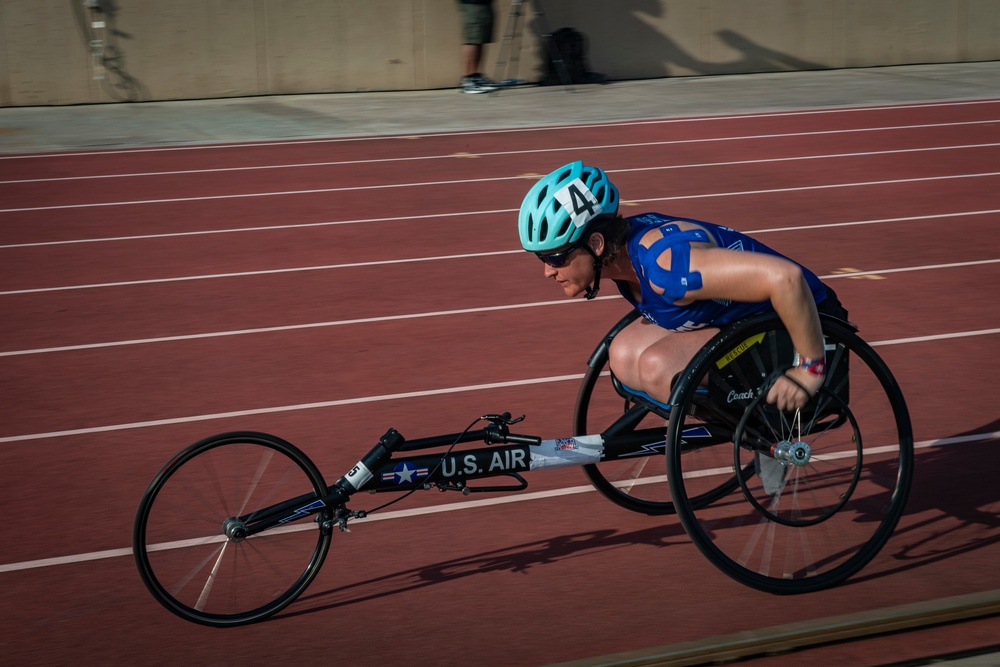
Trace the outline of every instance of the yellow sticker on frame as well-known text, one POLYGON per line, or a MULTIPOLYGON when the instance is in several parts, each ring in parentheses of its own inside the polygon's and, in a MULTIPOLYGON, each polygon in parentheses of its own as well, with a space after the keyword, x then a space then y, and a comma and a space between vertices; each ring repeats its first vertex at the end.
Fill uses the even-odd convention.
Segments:
POLYGON ((716 363, 718 369, 722 369, 751 347, 762 342, 766 334, 760 333, 745 340, 723 356, 716 363))

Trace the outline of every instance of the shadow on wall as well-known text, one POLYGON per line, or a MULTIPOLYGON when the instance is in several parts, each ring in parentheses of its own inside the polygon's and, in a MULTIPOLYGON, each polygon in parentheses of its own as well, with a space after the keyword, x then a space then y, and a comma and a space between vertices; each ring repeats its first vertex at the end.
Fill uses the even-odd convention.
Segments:
MULTIPOLYGON (((532 0, 534 14, 527 28, 538 37, 541 45, 542 79, 546 70, 548 58, 545 36, 565 26, 571 26, 585 34, 587 58, 595 70, 602 71, 602 61, 613 61, 617 64, 610 78, 654 78, 692 72, 702 75, 823 69, 828 66, 795 57, 756 43, 746 36, 730 29, 717 30, 713 37, 739 55, 735 58, 724 61, 704 60, 683 48, 673 39, 654 27, 653 23, 669 23, 662 0, 623 0, 587 3, 586 8, 569 0, 532 0)), ((502 0, 496 9, 502 13, 505 9, 502 0)))
POLYGON ((114 100, 120 102, 134 102, 149 98, 148 92, 139 80, 126 71, 126 59, 124 50, 121 46, 121 41, 132 39, 131 35, 117 28, 117 19, 120 9, 114 0, 70 0, 88 53, 92 56, 92 75, 100 79, 104 90, 114 100))

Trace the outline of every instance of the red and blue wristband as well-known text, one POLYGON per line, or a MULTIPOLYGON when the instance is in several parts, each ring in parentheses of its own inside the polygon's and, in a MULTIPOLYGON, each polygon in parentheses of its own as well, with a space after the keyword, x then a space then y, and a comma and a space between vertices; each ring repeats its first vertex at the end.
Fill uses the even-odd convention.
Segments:
POLYGON ((811 374, 818 376, 824 376, 826 373, 826 365, 825 358, 814 358, 802 357, 796 352, 794 366, 802 368, 811 374))

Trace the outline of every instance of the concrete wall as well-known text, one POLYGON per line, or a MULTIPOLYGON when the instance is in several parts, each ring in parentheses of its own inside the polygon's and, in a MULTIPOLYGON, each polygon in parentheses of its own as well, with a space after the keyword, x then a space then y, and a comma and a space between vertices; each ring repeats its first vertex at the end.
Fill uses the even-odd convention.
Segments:
MULTIPOLYGON (((103 12, 87 9, 88 0, 0 0, 0 106, 14 106, 205 98, 276 94, 441 88, 455 86, 459 78, 460 25, 455 0, 99 0, 103 12)), ((587 34, 591 69, 618 79, 1000 59, 1000 0, 548 0, 525 0, 520 21, 522 39, 510 45, 506 68, 495 67, 516 2, 494 0, 498 16, 497 41, 487 49, 486 75, 538 80, 541 72, 539 34, 568 25, 587 34)))

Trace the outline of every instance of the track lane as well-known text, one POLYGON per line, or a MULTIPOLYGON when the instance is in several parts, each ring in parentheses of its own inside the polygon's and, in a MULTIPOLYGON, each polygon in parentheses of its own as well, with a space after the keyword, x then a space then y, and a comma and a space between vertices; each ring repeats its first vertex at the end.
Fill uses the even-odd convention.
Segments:
MULTIPOLYGON (((905 127, 899 130, 865 129, 842 135, 787 133, 742 139, 730 138, 672 140, 651 136, 640 142, 616 142, 587 147, 586 153, 606 165, 608 172, 646 168, 690 169, 700 166, 739 164, 741 154, 753 153, 750 161, 756 162, 830 159, 855 155, 931 155, 972 150, 974 146, 994 147, 1000 138, 1000 119, 993 122, 938 126, 934 134, 905 127)), ((160 200, 175 197, 178 191, 218 196, 287 190, 327 189, 331 183, 351 183, 355 188, 390 187, 385 179, 386 163, 329 159, 322 162, 290 163, 276 167, 258 166, 235 167, 233 171, 189 169, 163 172, 140 172, 133 177, 126 173, 106 175, 87 173, 47 181, 28 178, 3 179, 0 173, 0 210, 12 211, 18 208, 92 205, 117 201, 116 195, 124 190, 130 194, 124 201, 160 200), (6 209, 11 201, 19 202, 17 207, 6 209)), ((523 173, 523 166, 534 163, 559 164, 576 158, 580 147, 543 149, 510 146, 507 151, 494 153, 439 155, 408 159, 444 161, 433 165, 440 178, 468 179, 469 158, 475 158, 477 180, 488 180, 523 173)), ((401 176, 419 177, 426 169, 416 163, 409 169, 399 164, 401 176)))
MULTIPOLYGON (((417 220, 390 220, 324 225, 310 228, 268 229, 238 235, 212 234, 199 239, 201 247, 195 254, 185 244, 193 239, 185 236, 112 241, 81 247, 77 244, 0 248, 9 269, 0 281, 0 292, 54 286, 67 275, 81 275, 80 284, 106 282, 130 270, 135 280, 181 275, 196 268, 172 267, 183 262, 217 275, 247 269, 249 263, 264 270, 289 267, 289 257, 318 257, 304 266, 390 260, 394 257, 412 257, 408 242, 413 233, 448 239, 448 247, 464 247, 471 253, 516 247, 508 224, 514 213, 465 216, 443 211, 439 216, 417 220), (68 271, 55 273, 43 269, 55 260, 68 271), (263 243, 272 250, 263 263, 257 251, 263 243), (352 248, 351 258, 344 258, 343 247, 352 248)), ((692 218, 708 203, 734 198, 745 210, 737 217, 730 210, 710 219, 756 233, 774 227, 850 221, 845 211, 858 211, 858 200, 875 197, 869 213, 871 220, 885 219, 886 198, 910 202, 915 215, 933 215, 934 207, 922 208, 930 195, 939 195, 936 209, 941 207, 940 194, 962 202, 968 211, 1000 210, 1000 197, 991 194, 990 186, 999 176, 956 175, 929 181, 863 183, 847 188, 837 183, 756 188, 754 183, 737 184, 732 191, 658 197, 645 201, 627 200, 626 213, 645 209, 675 211, 692 218), (820 212, 795 220, 794 200, 807 198, 820 212), (765 201, 769 196, 792 200, 791 206, 777 208, 765 201), (857 198, 847 210, 843 198, 849 193, 857 198), (747 203, 755 214, 748 219, 746 212, 747 203)), ((761 183, 788 182, 786 173, 765 171, 752 176, 761 183)), ((905 218, 908 211, 893 207, 894 218, 905 218)), ((634 190, 651 190, 652 183, 641 183, 634 190)), ((727 170, 732 180, 739 178, 727 170)))
MULTIPOLYGON (((149 645, 167 646, 168 662, 215 656, 231 660, 234 645, 255 646, 247 658, 332 655, 349 662, 456 664, 475 659, 479 664, 532 665, 719 633, 710 619, 730 618, 733 630, 754 628, 764 619, 805 618, 870 607, 873 600, 913 601, 979 589, 997 554, 996 500, 989 491, 996 470, 990 441, 918 454, 919 498, 882 555, 846 586, 805 598, 776 598, 756 593, 729 581, 708 565, 673 523, 631 515, 590 494, 454 515, 369 524, 337 543, 333 558, 301 602, 271 624, 223 633, 186 625, 155 605, 137 583, 128 558, 37 570, 29 574, 2 574, 14 612, 8 619, 22 629, 4 646, 10 656, 31 656, 32 638, 45 631, 51 656, 75 656, 80 641, 111 657, 142 656, 149 645), (329 633, 330 621, 363 628, 400 616, 400 609, 420 609, 394 625, 397 641, 368 649, 329 633), (412 646, 443 627, 464 629, 414 658, 412 646), (76 592, 112 590, 118 603, 96 608, 76 592), (86 630, 99 620, 101 627, 137 626, 126 641, 86 630), (526 607, 551 629, 539 643, 537 626, 522 623, 526 607), (261 641, 262 630, 280 629, 281 642, 261 641), (979 494, 955 494, 954 479, 979 494), (73 594, 37 595, 51 586, 73 594), (184 632, 184 642, 168 639, 184 632)), ((34 528, 30 515, 17 515, 9 533, 25 537, 10 548, 24 554, 65 555, 68 542, 95 550, 127 544, 128 527, 138 494, 156 468, 182 445, 206 433, 231 427, 265 428, 305 445, 324 470, 343 470, 385 427, 393 424, 412 437, 460 428, 484 407, 530 413, 531 430, 553 429, 567 422, 576 383, 564 382, 554 400, 554 384, 244 417, 2 445, 13 478, 0 488, 0 499, 43 505, 54 485, 39 484, 39 462, 44 462, 44 480, 59 480, 72 507, 99 508, 96 525, 83 517, 59 527, 58 536, 34 528)), ((908 395, 918 433, 961 433, 989 427, 987 405, 979 395, 941 407, 941 396, 965 396, 985 371, 974 361, 991 356, 996 337, 984 336, 954 344, 930 342, 881 348, 908 395)), ((896 274, 883 281, 840 279, 834 283, 871 341, 881 325, 890 336, 900 328, 921 330, 969 317, 982 328, 985 314, 952 307, 956 291, 971 298, 996 281, 994 273, 981 267, 954 271, 958 282, 928 285, 908 282, 918 274, 896 274), (914 292, 930 304, 947 297, 943 321, 915 324, 914 292)), ((927 187, 821 199, 793 196, 793 209, 779 211, 761 195, 720 206, 745 219, 752 198, 775 219, 793 219, 812 208, 823 216, 872 208, 878 215, 942 204, 955 195, 985 195, 974 187, 941 191, 927 187)), ((531 258, 517 255, 504 261, 501 282, 552 297, 531 258)), ((476 350, 478 340, 497 340, 497 329, 446 332, 434 350, 459 365, 460 350, 476 350)), ((541 485, 582 482, 571 470, 536 476, 541 485)), ((273 396, 277 389, 249 375, 232 378, 242 386, 256 380, 260 396, 273 396)), ((568 332, 586 354, 596 340, 576 326, 568 332)), ((203 318, 215 315, 207 308, 187 323, 195 330, 205 330, 203 318)), ((139 309, 151 295, 142 289, 127 301, 139 309)), ((411 306, 430 295, 423 288, 403 299, 411 306)), ((611 309, 612 301, 586 305, 588 314, 611 309)), ((164 408, 153 388, 145 387, 153 410, 164 408)), ((850 244, 832 240, 829 245, 851 257, 850 244)), ((550 336, 540 323, 536 331, 545 346, 550 336)), ((703 211, 719 203, 688 200, 703 211)), ((913 247, 903 234, 896 253, 913 247)), ((934 249, 948 255, 951 245, 939 242, 934 249)), ((469 366, 482 373, 482 360, 476 356, 469 366)), ((814 244, 819 236, 804 235, 799 243, 814 244)), ((134 388, 109 393, 112 402, 134 388)), ((825 238, 838 239, 842 231, 827 230, 825 238)), ((223 306, 242 295, 213 300, 223 306)), ((432 493, 417 502, 440 502, 432 493)), ((215 383, 213 397, 229 388, 215 383)), ((878 249, 892 257, 892 243, 878 249)))
POLYGON ((979 123, 999 119, 1000 100, 977 100, 973 101, 834 109, 825 109, 677 118, 652 119, 530 128, 494 129, 373 137, 313 139, 212 146, 169 146, 154 148, 75 152, 44 155, 0 156, 0 173, 15 172, 25 178, 94 173, 93 164, 104 164, 105 173, 145 172, 152 169, 175 170, 224 167, 234 164, 257 166, 273 163, 328 160, 332 153, 347 159, 401 159, 426 156, 429 143, 439 154, 464 155, 508 150, 513 143, 543 149, 602 145, 611 133, 624 139, 641 141, 650 134, 682 140, 697 140, 787 133, 791 131, 821 133, 850 131, 867 128, 916 126, 919 130, 946 123, 979 123))
MULTIPOLYGON (((676 522, 663 522, 621 511, 589 493, 569 500, 557 499, 535 503, 535 521, 510 523, 510 506, 478 512, 478 523, 496 529, 489 544, 473 540, 474 529, 467 517, 434 514, 419 521, 359 524, 351 534, 338 536, 328 565, 301 601, 266 625, 221 632, 187 625, 150 602, 125 558, 23 572, 8 589, 12 604, 10 620, 26 630, 8 639, 9 656, 30 655, 24 637, 33 635, 43 619, 33 613, 30 601, 36 592, 58 584, 61 590, 108 589, 116 603, 96 606, 70 595, 54 598, 44 624, 51 630, 53 656, 67 655, 82 631, 77 622, 85 616, 104 625, 128 621, 134 629, 125 640, 98 633, 88 644, 117 657, 142 652, 142 645, 171 632, 186 632, 187 642, 168 642, 160 658, 169 662, 182 659, 196 646, 200 656, 233 659, 234 645, 253 645, 254 660, 317 646, 316 626, 333 617, 348 626, 371 627, 392 614, 394 635, 403 643, 450 626, 466 630, 450 636, 446 650, 427 659, 435 664, 463 664, 472 656, 493 665, 491 656, 502 655, 502 664, 532 665, 719 634, 718 624, 704 624, 692 610, 692 600, 727 618, 726 632, 757 628, 763 620, 814 619, 835 610, 847 612, 867 609, 873 601, 901 603, 975 591, 979 582, 959 577, 988 552, 975 528, 935 515, 914 517, 935 524, 925 548, 943 547, 942 538, 959 549, 949 558, 952 567, 906 584, 889 573, 900 565, 926 573, 928 566, 922 558, 897 561, 911 543, 928 537, 911 533, 909 522, 863 575, 836 589, 804 597, 778 598, 746 589, 714 572, 678 530, 676 522), (510 621, 524 616, 526 605, 536 618, 566 619, 566 609, 573 608, 580 623, 564 623, 541 644, 533 641, 537 629, 510 621), (282 642, 258 641, 264 631, 281 633, 282 642), (411 555, 402 561, 389 556, 403 547, 411 555), (572 516, 563 516, 563 507, 572 503, 572 516), (599 618, 604 632, 591 632, 599 618)), ((370 646, 328 638, 319 641, 316 653, 334 651, 344 662, 393 661, 407 657, 425 665, 390 641, 370 646)), ((937 466, 940 474, 920 480, 929 499, 949 491, 944 475, 963 473, 945 460, 937 466)), ((987 481, 984 472, 968 468, 972 480, 987 481)))
MULTIPOLYGON (((251 268, 259 243, 229 249, 235 260, 224 261, 225 244, 210 245, 195 257, 184 251, 183 240, 174 239, 176 267, 155 255, 134 258, 136 275, 149 275, 156 265, 163 265, 164 282, 79 289, 57 289, 51 292, 2 295, 0 301, 11 317, 0 328, 7 351, 267 327, 370 318, 421 312, 410 308, 385 308, 385 304, 413 303, 412 293, 401 301, 395 285, 409 281, 416 270, 422 273, 420 291, 427 312, 453 311, 457 308, 543 302, 562 299, 562 292, 541 276, 541 264, 515 248, 493 256, 393 264, 389 252, 413 254, 412 248, 395 250, 389 241, 382 253, 376 247, 356 255, 357 262, 335 263, 345 245, 362 243, 364 236, 329 230, 307 234, 308 243, 287 257, 279 251, 273 261, 313 260, 312 266, 343 267, 198 280, 183 271, 231 271, 251 268)), ((821 275, 836 275, 854 270, 875 271, 946 264, 959 253, 966 263, 998 259, 998 249, 986 244, 965 250, 962 234, 940 239, 941 219, 932 218, 838 228, 801 228, 769 233, 764 229, 753 230, 760 239, 791 257, 805 262, 821 275), (821 258, 815 259, 817 244, 822 244, 821 258)), ((114 255, 96 252, 80 265, 65 259, 62 265, 78 286, 115 275, 114 255), (88 273, 86 269, 94 265, 101 274, 88 273)), ((454 242, 470 250, 483 246, 503 248, 506 240, 498 218, 491 226, 460 226, 454 242), (475 240, 480 230, 486 239, 475 240)), ((998 214, 946 218, 947 225, 960 227, 965 235, 990 234, 998 214)), ((62 273, 43 277, 34 269, 21 285, 41 287, 35 280, 66 280, 62 273)), ((401 223, 394 238, 408 238, 401 223)), ((277 249, 282 244, 276 239, 265 246, 277 249)), ((879 280, 879 274, 863 280, 879 280)), ((45 265, 28 261, 32 267, 45 265)))
MULTIPOLYGON (((765 199, 780 196, 782 204, 776 215, 794 215, 796 208, 811 202, 814 206, 797 215, 813 220, 826 207, 842 209, 845 197, 851 197, 852 211, 865 211, 864 204, 871 204, 871 217, 884 217, 887 202, 898 198, 913 216, 942 206, 941 197, 932 197, 932 188, 940 188, 961 202, 976 200, 984 208, 995 208, 992 183, 999 177, 989 170, 916 177, 912 180, 885 178, 855 180, 834 178, 822 183, 796 183, 787 187, 775 186, 777 173, 743 188, 721 189, 710 179, 700 178, 693 192, 681 193, 674 182, 666 195, 657 174, 626 174, 621 180, 632 196, 623 201, 626 215, 632 207, 643 206, 646 210, 682 204, 686 210, 721 210, 731 216, 735 209, 743 214, 756 208, 772 211, 765 199), (855 200, 862 207, 855 210, 855 200)), ((323 193, 266 197, 263 206, 236 209, 219 201, 166 202, 142 207, 147 215, 154 215, 163 223, 143 225, 141 236, 204 230, 207 223, 217 230, 221 220, 233 228, 273 227, 282 220, 295 219, 296 224, 326 226, 338 220, 352 222, 401 220, 417 214, 417 222, 435 218, 460 219, 474 212, 514 213, 509 202, 519 200, 528 178, 499 182, 485 193, 463 189, 451 194, 441 194, 445 186, 418 187, 415 196, 387 199, 373 212, 370 192, 341 192, 334 205, 323 193), (362 215, 340 217, 345 210, 365 211, 362 215)), ((51 225, 51 212, 35 211, 5 225, 5 245, 69 239, 134 236, 135 214, 108 217, 96 209, 83 209, 79 215, 63 217, 51 225)), ((908 214, 892 208, 896 216, 908 214)))
MULTIPOLYGON (((421 199, 421 189, 448 186, 494 189, 500 181, 525 179, 525 174, 544 172, 579 157, 568 153, 544 156, 503 156, 476 160, 475 177, 470 177, 466 164, 451 163, 446 171, 438 170, 434 179, 421 178, 420 171, 403 170, 399 179, 388 180, 383 165, 354 165, 315 167, 292 174, 251 172, 234 175, 230 173, 173 175, 124 184, 110 181, 66 181, 54 189, 50 182, 13 183, 0 187, 0 213, 7 215, 99 208, 103 209, 197 201, 231 201, 239 205, 239 200, 381 191, 389 197, 421 199)), ((664 161, 660 145, 653 150, 619 149, 617 161, 613 151, 602 151, 601 162, 617 180, 642 171, 667 172, 681 186, 704 179, 704 173, 726 168, 733 188, 745 182, 759 188, 758 172, 769 166, 782 166, 782 162, 805 166, 812 160, 833 160, 834 172, 866 171, 893 173, 900 179, 928 177, 962 172, 980 153, 985 157, 999 154, 1000 122, 991 133, 953 147, 911 152, 874 152, 869 149, 841 149, 831 153, 813 152, 810 160, 798 154, 769 157, 740 158, 754 147, 730 147, 715 160, 700 154, 685 160, 689 152, 672 150, 675 159, 664 161), (856 168, 851 162, 863 163, 856 168)), ((804 178, 803 183, 823 182, 804 178)), ((799 171, 798 177, 810 173, 799 171)))
MULTIPOLYGON (((147 406, 170 404, 171 417, 240 411, 252 406, 261 385, 283 397, 278 405, 310 405, 320 395, 322 402, 338 402, 360 396, 372 397, 542 376, 557 377, 576 373, 578 359, 584 359, 603 331, 623 310, 616 300, 592 304, 566 304, 579 314, 588 309, 571 336, 560 339, 568 358, 554 365, 537 341, 547 335, 543 325, 525 329, 520 311, 497 311, 486 316, 474 314, 460 317, 458 329, 451 318, 432 318, 338 328, 335 339, 321 329, 246 336, 233 339, 211 339, 4 358, 4 377, 22 390, 3 407, 9 437, 121 423, 155 421, 167 415, 150 413, 147 406), (503 342, 477 346, 475 373, 449 352, 464 340, 485 341, 492 330, 503 342), (369 374, 373 358, 394 372, 386 378, 369 374), (434 368, 433 383, 426 382, 424 368, 434 368), (405 338, 410 342, 404 348, 390 342, 405 338), (501 351, 512 349, 524 350, 514 357, 501 351), (61 378, 54 387, 43 378, 61 378), (161 378, 156 384, 147 384, 148 377, 161 378), (316 364, 316 359, 331 359, 330 364, 316 364)), ((887 280, 831 280, 868 341, 892 340, 913 329, 930 336, 991 327, 975 308, 949 312, 946 305, 965 285, 990 284, 1000 273, 1000 264, 979 267, 898 274, 887 280), (940 323, 915 311, 905 294, 923 293, 926 308, 939 303, 948 315, 940 323)), ((943 349, 964 349, 971 339, 937 342, 943 349)), ((274 400, 255 406, 266 410, 274 400)), ((980 308, 990 306, 985 296, 980 308)), ((899 365, 914 363, 907 357, 899 365)))

